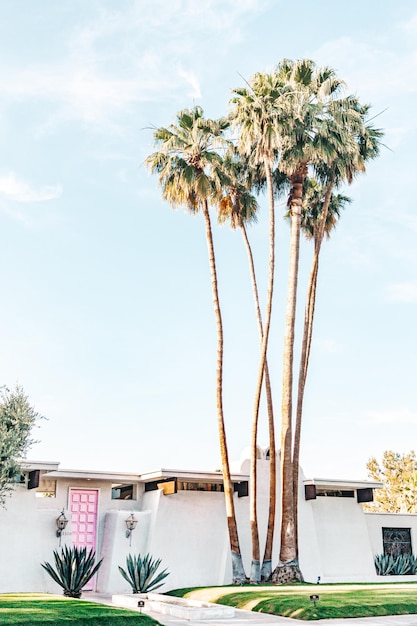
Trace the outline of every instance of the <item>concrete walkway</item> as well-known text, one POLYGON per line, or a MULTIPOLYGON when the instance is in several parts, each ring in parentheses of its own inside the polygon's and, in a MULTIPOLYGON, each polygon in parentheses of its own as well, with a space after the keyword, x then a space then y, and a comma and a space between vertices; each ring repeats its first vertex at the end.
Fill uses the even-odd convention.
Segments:
MULTIPOLYGON (((327 619, 310 622, 248 611, 245 610, 235 609, 235 617, 225 619, 195 620, 187 620, 154 612, 142 611, 164 626, 277 626, 279 623, 282 626, 307 626, 308 624, 320 626, 417 626, 417 615, 413 614, 381 617, 374 617, 339 619, 327 619)), ((92 592, 83 592, 83 599, 110 605, 113 605, 111 596, 109 595, 92 592)), ((140 609, 129 609, 134 610, 140 611, 140 609)))
MULTIPOLYGON (((302 624, 306 626, 306 622, 283 617, 257 613, 245 610, 235 609, 235 615, 233 618, 196 620, 188 620, 142 609, 142 611, 160 623, 165 626, 248 626, 254 626, 258 625, 265 626, 276 626, 280 623, 287 626, 297 626, 302 624)), ((110 595, 101 594, 93 592, 83 592, 82 599, 88 600, 105 604, 114 605, 110 595)), ((140 611, 140 609, 128 609, 131 610, 140 611)), ((417 626, 417 619, 415 625, 417 626)))

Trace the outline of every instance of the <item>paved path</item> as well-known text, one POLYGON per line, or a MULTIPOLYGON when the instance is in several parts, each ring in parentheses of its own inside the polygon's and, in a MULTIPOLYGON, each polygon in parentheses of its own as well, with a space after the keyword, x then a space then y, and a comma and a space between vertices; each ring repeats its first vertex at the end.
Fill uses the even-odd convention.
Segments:
MULTIPOLYGON (((189 620, 159 613, 143 610, 143 612, 150 616, 164 626, 255 626, 259 625, 264 626, 276 626, 280 623, 284 626, 306 626, 306 622, 301 620, 295 620, 283 617, 257 613, 250 611, 235 609, 235 616, 232 618, 222 618, 199 620, 189 620)), ((93 592, 83 592, 83 599, 106 604, 113 605, 111 595, 101 594, 93 592)), ((135 610, 139 611, 139 609, 128 609, 135 610)), ((415 625, 417 626, 417 619, 415 625)))
MULTIPOLYGON (((164 626, 277 626, 279 623, 282 626, 307 626, 308 624, 320 626, 417 626, 417 614, 392 616, 339 619, 327 619, 310 622, 248 611, 245 610, 235 609, 235 615, 233 618, 202 620, 188 620, 154 612, 143 611, 164 626)), ((83 592, 83 599, 89 600, 100 603, 112 605, 112 597, 109 595, 90 592, 83 592)), ((140 609, 129 609, 138 611, 140 609)))

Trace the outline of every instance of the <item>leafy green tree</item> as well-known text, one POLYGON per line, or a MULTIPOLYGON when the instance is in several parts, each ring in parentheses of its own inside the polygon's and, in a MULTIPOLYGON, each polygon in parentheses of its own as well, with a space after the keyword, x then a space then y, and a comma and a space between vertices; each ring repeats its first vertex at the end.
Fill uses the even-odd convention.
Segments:
POLYGON ((41 417, 30 404, 27 396, 21 386, 17 385, 11 390, 4 387, 0 390, 0 505, 4 507, 6 498, 13 491, 13 478, 21 472, 20 462, 34 441, 31 437, 31 432, 37 420, 41 417))
POLYGON ((156 146, 160 149, 147 157, 147 165, 153 173, 157 173, 163 196, 173 207, 183 206, 193 213, 202 212, 205 224, 212 288, 212 292, 217 332, 217 354, 216 387, 217 417, 226 509, 232 559, 233 579, 234 583, 242 583, 245 579, 245 575, 240 548, 234 503, 223 408, 223 327, 220 304, 214 246, 209 208, 209 203, 216 203, 220 201, 224 181, 224 175, 221 167, 222 161, 217 149, 225 142, 223 134, 229 125, 225 119, 215 120, 205 119, 201 107, 197 106, 191 109, 184 109, 177 114, 177 123, 156 129, 154 135, 156 146))
POLYGON ((371 457, 367 464, 368 475, 372 480, 383 482, 384 488, 374 490, 374 502, 364 505, 365 510, 373 512, 408 513, 417 513, 417 460, 415 452, 413 450, 406 454, 401 454, 387 449, 383 454, 381 463, 379 463, 375 457, 371 457))

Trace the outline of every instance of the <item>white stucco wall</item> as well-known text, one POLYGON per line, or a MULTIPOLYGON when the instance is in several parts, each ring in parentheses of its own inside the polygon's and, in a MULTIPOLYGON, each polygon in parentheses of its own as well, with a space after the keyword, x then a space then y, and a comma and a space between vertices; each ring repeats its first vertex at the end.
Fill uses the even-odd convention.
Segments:
MULTIPOLYGON (((124 566, 127 554, 149 554, 162 560, 161 568, 167 568, 170 573, 161 590, 198 585, 218 585, 230 583, 232 577, 229 540, 226 520, 224 494, 219 492, 182 491, 166 496, 159 490, 145 492, 144 484, 138 484, 136 500, 111 500, 111 480, 59 477, 55 498, 36 498, 36 492, 20 485, 8 501, 6 509, 0 509, 0 552, 3 565, 0 569, 0 592, 35 591, 62 593, 60 589, 39 565, 45 561, 53 562, 53 550, 58 549, 59 541, 56 535, 56 519, 63 508, 67 514, 70 488, 93 488, 99 490, 99 502, 97 536, 97 558, 105 559, 96 579, 96 590, 108 593, 131 591, 117 569, 124 566), (126 537, 125 518, 133 511, 138 521, 130 542, 126 537)), ((299 540, 300 566, 306 581, 316 582, 319 575, 322 582, 386 581, 388 577, 377 577, 373 563, 374 555, 382 552, 382 526, 410 527, 414 553, 417 554, 417 515, 365 514, 355 498, 321 497, 306 502, 304 494, 303 478, 301 474, 299 488, 299 540)), ((269 461, 261 458, 258 462, 258 516, 261 558, 264 550, 269 502, 269 461)), ((251 540, 249 518, 249 497, 240 497, 235 493, 234 498, 240 543, 246 574, 250 573, 251 557, 251 540)), ((273 566, 277 564, 279 557, 280 510, 278 496, 276 518, 273 566)), ((72 543, 70 522, 62 536, 62 542, 72 543)), ((249 462, 243 458, 237 470, 245 475, 249 470, 249 462)), ((399 582, 401 577, 392 577, 399 582)))
MULTIPOLYGON (((125 536, 126 526, 124 521, 131 511, 138 509, 143 486, 139 486, 137 500, 111 500, 111 483, 103 481, 69 480, 64 479, 57 482, 56 498, 36 498, 36 489, 28 490, 25 484, 17 486, 11 497, 6 500, 6 509, 0 508, 0 551, 2 563, 8 565, 0 567, 0 592, 31 591, 62 593, 61 589, 41 567, 42 562, 54 563, 53 550, 59 550, 59 540, 56 536, 56 520, 63 508, 69 521, 61 536, 61 545, 71 545, 71 524, 68 510, 69 488, 98 488, 100 496, 98 513, 96 554, 99 559, 103 550, 103 533, 107 511, 114 511, 118 517, 118 528, 114 535, 111 563, 124 566, 126 554, 129 550, 129 541, 125 536)), ((112 583, 116 589, 128 589, 116 566, 111 575, 107 572, 107 578, 103 576, 104 589, 109 590, 112 583)), ((139 534, 135 531, 132 536, 132 550, 143 549, 139 539, 139 534)), ((105 562, 103 562, 104 572, 106 574, 105 562)), ((108 543, 105 550, 109 550, 108 543)), ((98 575, 97 587, 100 579, 98 575)))
POLYGON ((227 528, 225 516, 224 495, 220 493, 189 491, 180 491, 176 494, 165 495, 159 490, 146 493, 143 499, 143 507, 153 512, 153 518, 150 528, 148 550, 155 558, 162 558, 162 568, 168 568, 170 574, 161 590, 163 591, 171 588, 210 584, 222 584, 229 580, 230 569, 227 528))
POLYGON ((110 510, 104 513, 103 533, 101 539, 102 548, 100 554, 103 561, 98 573, 96 587, 97 591, 105 593, 131 593, 131 588, 120 573, 118 567, 120 566, 126 570, 126 557, 130 554, 135 557, 140 553, 143 557, 148 551, 148 543, 151 511, 133 512, 138 522, 136 527, 129 538, 126 537, 126 511, 110 510))
MULTIPOLYGON (((305 501, 303 480, 304 476, 301 470, 299 484, 299 532, 300 566, 305 580, 309 582, 315 582, 320 574, 320 556, 318 540, 313 511, 310 503, 305 501)), ((267 530, 269 506, 269 484, 270 462, 266 458, 257 461, 258 491, 258 519, 261 560, 264 552, 267 530)), ((237 501, 237 513, 239 536, 241 540, 243 557, 246 573, 249 574, 251 565, 251 537, 248 511, 249 503, 249 498, 242 498, 237 501)), ((279 562, 280 540, 280 523, 281 513, 279 493, 281 476, 280 471, 280 458, 278 453, 277 458, 277 488, 278 492, 276 504, 276 513, 274 535, 274 544, 272 562, 272 568, 279 562)), ((238 468, 243 474, 248 474, 250 469, 249 459, 244 459, 238 468)), ((230 577, 228 582, 232 582, 230 577)))
POLYGON ((382 528, 385 527, 406 528, 410 528, 411 532, 411 541, 413 553, 417 554, 417 514, 379 513, 365 513, 365 519, 367 526, 371 546, 374 555, 383 553, 383 547, 382 528))
MULTIPOLYGON (((264 551, 267 531, 269 508, 269 480, 270 464, 268 460, 262 459, 257 460, 257 477, 258 481, 257 494, 258 507, 257 508, 258 526, 261 562, 262 562, 264 551)), ((245 569, 246 575, 249 576, 251 568, 252 554, 250 520, 249 519, 249 497, 243 497, 236 500, 236 514, 243 561, 245 569)), ((280 501, 277 497, 276 504, 276 521, 274 532, 275 539, 274 544, 273 563, 278 558, 279 550, 277 543, 279 544, 280 501)), ((250 474, 250 463, 248 458, 243 458, 238 468, 241 473, 248 475, 250 474)), ((280 484, 279 461, 279 457, 277 460, 277 484, 280 484)), ((231 574, 229 574, 228 583, 231 583, 231 574)), ((249 449, 245 451, 246 455, 250 453, 249 449)))
MULTIPOLYGON (((410 528, 412 550, 414 555, 417 555, 417 514, 379 513, 366 513, 364 515, 367 526, 370 544, 373 556, 383 553, 383 547, 382 528, 386 527, 405 528, 410 528)), ((403 582, 416 581, 417 575, 397 576, 379 576, 373 571, 372 581, 383 582, 403 582)))
POLYGON ((42 558, 41 545, 41 538, 43 530, 38 516, 34 494, 28 493, 24 486, 17 486, 11 498, 7 498, 6 502, 7 510, 0 508, 0 553, 1 557, 0 578, 0 588, 1 592, 26 591, 31 591, 40 587, 43 583, 42 569, 40 563, 42 558), (9 514, 12 507, 13 515, 9 514))
POLYGON ((365 518, 362 505, 357 503, 355 498, 329 497, 318 497, 307 502, 313 512, 314 524, 320 555, 320 569, 319 573, 322 582, 331 582, 342 581, 347 582, 362 581, 374 575, 373 556, 365 518))
POLYGON ((316 522, 314 515, 314 509, 311 505, 311 501, 306 501, 305 498, 303 481, 304 475, 301 470, 298 493, 299 521, 299 554, 300 568, 306 582, 311 582, 316 583, 319 575, 320 577, 322 570, 322 557, 319 544, 320 530, 316 522))

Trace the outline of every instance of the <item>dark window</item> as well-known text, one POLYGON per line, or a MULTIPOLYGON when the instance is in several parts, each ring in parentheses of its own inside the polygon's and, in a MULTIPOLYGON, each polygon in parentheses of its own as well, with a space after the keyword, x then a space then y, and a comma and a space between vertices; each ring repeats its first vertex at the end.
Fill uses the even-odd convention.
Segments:
POLYGON ((371 502, 373 501, 373 489, 371 488, 365 488, 361 489, 357 489, 357 499, 358 503, 362 503, 371 502))
POLYGON ((219 483, 192 482, 178 481, 178 490, 191 491, 204 491, 219 492, 223 492, 223 484, 219 483))
POLYGON ((56 498, 56 491, 57 481, 52 479, 40 478, 39 485, 36 491, 36 497, 43 497, 56 498))
POLYGON ((383 542, 383 548, 384 554, 390 554, 395 558, 402 554, 412 554, 411 535, 410 528, 382 528, 383 542))
POLYGON ((134 499, 134 486, 131 484, 113 484, 111 492, 111 498, 118 500, 130 500, 134 499))
POLYGON ((234 483, 234 489, 237 493, 239 498, 242 497, 246 497, 249 495, 248 482, 249 481, 243 481, 239 483, 234 483))
POLYGON ((25 476, 24 474, 16 473, 18 474, 13 474, 11 478, 11 482, 17 484, 25 484, 26 480, 25 481, 25 476))
MULTIPOLYGON (((145 492, 161 489, 166 493, 175 493, 178 491, 190 491, 211 492, 215 492, 219 493, 224 492, 224 488, 223 483, 219 483, 192 481, 185 481, 172 478, 168 479, 163 479, 159 481, 153 481, 145 484, 145 492), (171 482, 174 488, 170 488, 171 482)), ((238 493, 238 497, 243 497, 248 495, 248 481, 242 481, 233 483, 233 491, 238 493)))
MULTIPOLYGON (((146 483, 145 486, 145 492, 153 491, 158 489, 162 489, 164 483, 171 483, 176 481, 176 479, 174 478, 169 478, 167 479, 162 479, 158 481, 154 481, 146 483)), ((176 491, 176 487, 175 485, 175 489, 176 491)))
POLYGON ((33 489, 38 487, 39 486, 40 476, 40 470, 33 470, 29 472, 28 477, 28 489, 33 489))
POLYGON ((316 499, 317 494, 317 490, 315 485, 305 485, 305 499, 308 500, 316 499))
POLYGON ((319 489, 319 487, 316 491, 316 495, 319 496, 336 497, 349 498, 353 498, 354 496, 354 491, 352 490, 339 490, 323 489, 319 489))

